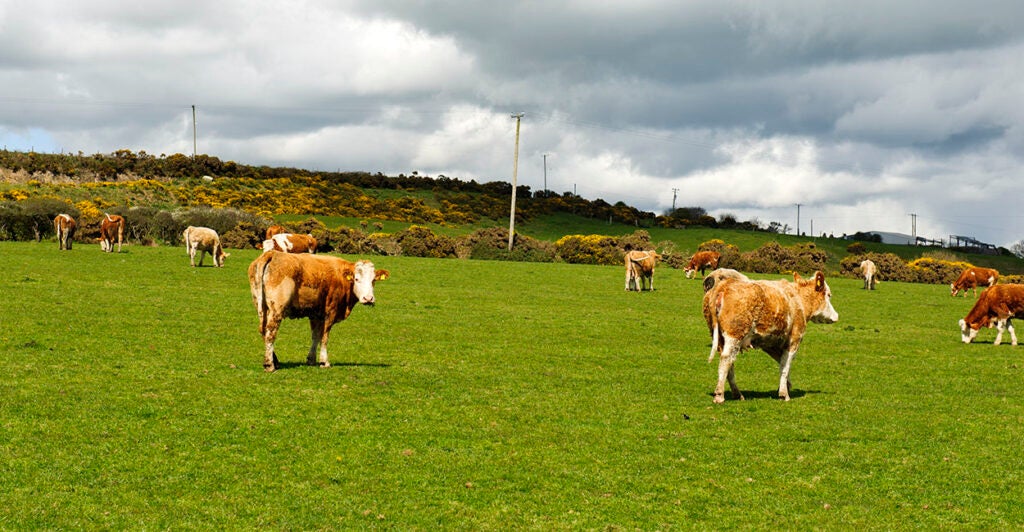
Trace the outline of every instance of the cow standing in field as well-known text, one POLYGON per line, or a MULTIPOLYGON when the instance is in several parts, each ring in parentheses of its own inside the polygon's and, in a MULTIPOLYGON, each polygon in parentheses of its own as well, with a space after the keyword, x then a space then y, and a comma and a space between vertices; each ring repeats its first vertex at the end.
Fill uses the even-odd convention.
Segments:
POLYGON ((259 318, 259 330, 265 341, 264 370, 270 372, 278 368, 278 361, 274 347, 280 324, 284 318, 309 318, 312 342, 307 357, 307 364, 329 367, 327 344, 332 326, 348 317, 356 304, 374 305, 374 282, 389 278, 388 270, 376 270, 372 262, 364 260, 353 263, 337 257, 306 254, 293 254, 271 251, 261 255, 247 268, 253 302, 259 318))
POLYGON ((726 268, 720 268, 713 271, 704 278, 703 285, 703 289, 705 293, 711 290, 715 286, 727 279, 734 279, 744 281, 749 281, 749 278, 737 270, 726 268))
POLYGON ((972 289, 977 297, 977 286, 994 286, 997 282, 1000 273, 995 269, 979 267, 972 267, 963 271, 959 277, 950 285, 951 289, 951 294, 954 298, 961 290, 966 298, 966 289, 972 289))
POLYGON ((195 254, 200 254, 199 266, 201 266, 206 253, 209 253, 214 261, 215 266, 223 268, 224 258, 230 254, 224 252, 219 236, 216 231, 211 228, 188 226, 183 233, 187 254, 189 255, 191 266, 196 267, 195 254))
POLYGON ((54 220, 54 226, 59 246, 59 250, 72 250, 73 237, 76 229, 76 222, 70 215, 61 213, 57 215, 54 220))
POLYGON ((684 271, 687 278, 692 278, 695 271, 699 271, 703 278, 706 268, 710 268, 713 270, 719 267, 720 253, 715 251, 699 251, 692 256, 684 271))
POLYGON ((793 281, 752 281, 726 280, 705 294, 703 307, 712 340, 709 361, 713 360, 716 351, 720 353, 717 384, 714 394, 714 403, 724 403, 724 387, 727 379, 734 398, 744 399, 735 381, 734 364, 739 353, 746 348, 755 347, 763 350, 779 363, 780 373, 778 396, 788 401, 790 388, 789 376, 792 363, 804 335, 808 321, 831 323, 838 320, 838 315, 831 303, 831 291, 820 271, 811 279, 803 279, 795 273, 793 281))
POLYGON ((104 213, 104 217, 101 222, 100 233, 100 239, 101 249, 106 252, 112 252, 115 236, 117 244, 117 252, 120 253, 122 244, 125 225, 125 219, 121 216, 104 213))
POLYGON ((959 320, 963 343, 969 343, 975 338, 982 327, 989 327, 996 326, 998 333, 992 345, 1000 345, 1004 330, 1008 329, 1011 337, 1011 345, 1016 346, 1018 341, 1010 319, 1020 316, 1024 316, 1024 285, 1014 284, 1003 284, 989 287, 983 291, 973 307, 964 319, 959 320))
POLYGON ((267 228, 265 235, 265 240, 269 240, 275 235, 289 232, 284 226, 280 225, 272 225, 267 228))
POLYGON ((876 282, 875 278, 877 271, 876 265, 870 259, 865 259, 860 264, 861 272, 864 279, 864 290, 874 290, 876 282))
POLYGON ((652 251, 648 251, 630 250, 625 255, 625 290, 628 291, 635 289, 636 291, 649 290, 653 290, 653 275, 657 260, 658 254, 652 251))
POLYGON ((303 235, 301 234, 279 233, 264 241, 263 244, 263 251, 281 251, 289 253, 310 253, 315 254, 318 244, 317 240, 310 234, 303 235))

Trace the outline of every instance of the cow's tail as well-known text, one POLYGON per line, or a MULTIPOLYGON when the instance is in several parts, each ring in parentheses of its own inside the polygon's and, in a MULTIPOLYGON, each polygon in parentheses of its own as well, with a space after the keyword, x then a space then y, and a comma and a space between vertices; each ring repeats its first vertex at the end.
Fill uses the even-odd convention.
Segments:
POLYGON ((266 298, 265 288, 267 273, 270 263, 273 258, 274 254, 265 253, 259 257, 254 274, 253 285, 252 289, 254 302, 257 311, 259 323, 259 331, 261 335, 265 334, 267 323, 268 306, 266 298))
POLYGON ((722 297, 718 294, 712 304, 711 313, 711 342, 712 342, 708 360, 709 363, 713 361, 716 353, 719 349, 721 339, 719 319, 719 315, 721 308, 722 297))
POLYGON ((186 254, 191 257, 192 256, 191 249, 192 248, 191 243, 191 226, 186 228, 185 235, 185 240, 186 254))

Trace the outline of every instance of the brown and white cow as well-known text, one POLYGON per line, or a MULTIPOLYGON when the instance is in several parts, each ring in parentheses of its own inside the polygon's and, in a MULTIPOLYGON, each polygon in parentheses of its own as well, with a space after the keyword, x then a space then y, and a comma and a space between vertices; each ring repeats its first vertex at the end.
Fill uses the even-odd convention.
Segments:
POLYGON ((265 234, 265 240, 269 240, 275 235, 289 232, 284 226, 275 224, 268 227, 265 234))
POLYGON ((210 253, 216 267, 223 267, 225 257, 230 255, 224 252, 219 236, 216 231, 210 228, 189 226, 184 230, 183 235, 187 253, 190 258, 190 265, 196 267, 195 255, 198 253, 200 257, 199 262, 199 266, 201 266, 206 253, 210 253))
POLYGON ((864 282, 863 288, 866 290, 873 290, 875 289, 877 269, 876 265, 870 259, 865 259, 860 264, 861 272, 863 276, 864 282))
POLYGON ((635 290, 637 291, 648 290, 653 290, 653 275, 658 256, 657 252, 651 251, 632 250, 625 253, 625 291, 635 290))
POLYGON ((263 248, 264 252, 275 250, 290 253, 310 253, 315 254, 318 244, 317 240, 310 234, 301 234, 279 233, 264 241, 263 248))
POLYGON ((972 267, 963 271, 959 277, 950 285, 951 291, 951 295, 955 297, 960 291, 966 297, 967 293, 967 289, 973 289, 975 295, 977 295, 977 286, 992 286, 996 284, 1000 273, 995 269, 979 267, 972 267))
POLYGON ((744 281, 748 281, 751 279, 735 269, 723 268, 715 269, 705 277, 703 283, 703 289, 706 294, 709 291, 715 286, 727 279, 732 279, 744 281))
POLYGON ((100 239, 101 249, 106 252, 112 252, 115 236, 117 244, 117 252, 120 253, 123 239, 125 224, 125 219, 121 216, 104 213, 104 217, 101 222, 100 233, 100 239))
POLYGON ((706 268, 717 269, 720 258, 720 253, 715 251, 699 251, 692 256, 684 271, 687 278, 692 278, 695 271, 699 271, 703 278, 706 268))
POLYGON ((966 317, 959 322, 963 343, 969 343, 975 338, 982 327, 991 327, 995 325, 998 332, 992 345, 1000 345, 1004 330, 1008 329, 1011 336, 1011 344, 1017 346, 1017 340, 1011 319, 1024 316, 1024 285, 1016 284, 1003 284, 992 286, 984 290, 966 317))
POLYGON ((735 381, 734 364, 739 352, 752 346, 762 349, 778 362, 780 369, 778 396, 788 401, 790 388, 789 376, 792 363, 804 335, 808 321, 831 323, 838 320, 838 315, 831 303, 831 292, 823 273, 819 271, 810 279, 803 279, 795 273, 793 281, 744 281, 727 279, 705 294, 704 310, 712 341, 709 361, 713 360, 716 350, 720 353, 717 384, 714 394, 714 403, 724 403, 724 387, 727 379, 734 398, 744 399, 735 381))
POLYGON ((277 370, 278 362, 274 347, 280 324, 284 318, 309 318, 312 342, 307 357, 307 364, 329 367, 327 344, 332 326, 348 317, 357 303, 371 305, 375 304, 374 281, 388 279, 388 270, 376 270, 372 262, 364 260, 353 263, 337 257, 306 254, 293 254, 271 251, 260 255, 247 269, 253 302, 259 318, 259 330, 265 341, 264 368, 267 372, 277 370))
POLYGON ((54 226, 59 246, 59 250, 72 250, 73 237, 76 229, 76 222, 70 215, 61 213, 54 218, 54 226))

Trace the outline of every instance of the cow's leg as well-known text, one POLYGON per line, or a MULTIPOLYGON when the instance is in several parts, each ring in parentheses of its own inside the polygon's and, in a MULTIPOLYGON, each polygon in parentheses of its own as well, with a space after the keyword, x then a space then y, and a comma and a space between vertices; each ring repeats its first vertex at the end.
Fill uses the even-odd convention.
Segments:
POLYGON ((1003 333, 1006 328, 1006 323, 1007 325, 1008 320, 999 319, 996 323, 997 335, 992 345, 1000 345, 1001 343, 1003 333))
POLYGON ((265 343, 265 349, 263 366, 265 371, 272 372, 276 370, 278 366, 278 360, 275 352, 274 345, 282 317, 273 315, 268 318, 266 327, 263 334, 265 343))
MULTIPOLYGON (((776 352, 771 352, 767 353, 779 364, 780 371, 780 375, 782 371, 782 366, 784 362, 784 351, 778 351, 776 352)), ((790 380, 787 376, 786 382, 787 390, 792 390, 792 385, 790 380)))
POLYGON ((310 318, 311 340, 311 345, 307 355, 307 365, 316 365, 318 348, 322 351, 321 361, 326 363, 326 342, 324 342, 325 334, 325 321, 321 319, 310 318))
POLYGON ((723 403, 725 383, 728 379, 734 398, 743 399, 743 397, 735 383, 733 367, 736 358, 739 352, 740 341, 727 336, 720 355, 720 361, 718 371, 718 381, 715 390, 713 399, 715 403, 723 403))
POLYGON ((1014 346, 1018 345, 1017 337, 1016 337, 1014 329, 1012 325, 1012 321, 1008 317, 1006 324, 1011 337, 1011 345, 1014 346))
POLYGON ((193 268, 194 267, 196 266, 194 256, 195 258, 195 249, 191 248, 190 248, 188 252, 190 259, 190 264, 193 268))
POLYGON ((799 345, 799 343, 794 343, 782 357, 782 363, 780 363, 780 371, 779 398, 789 401, 790 400, 789 389, 789 375, 792 363, 799 345))
POLYGON ((627 263, 625 277, 625 291, 630 291, 630 282, 632 277, 631 274, 631 268, 630 268, 627 263))

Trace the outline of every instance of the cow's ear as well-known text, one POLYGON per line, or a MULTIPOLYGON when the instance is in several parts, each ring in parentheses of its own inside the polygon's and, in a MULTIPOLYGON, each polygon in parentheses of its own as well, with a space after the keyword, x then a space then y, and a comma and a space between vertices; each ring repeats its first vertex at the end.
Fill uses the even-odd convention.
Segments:
POLYGON ((350 271, 346 271, 343 275, 344 280, 350 282, 354 281, 354 272, 350 271))
POLYGON ((376 270, 375 279, 375 281, 381 281, 386 280, 390 277, 390 273, 386 270, 376 270))
POLYGON ((816 291, 823 291, 825 287, 825 283, 824 274, 819 271, 815 273, 815 287, 816 291))

